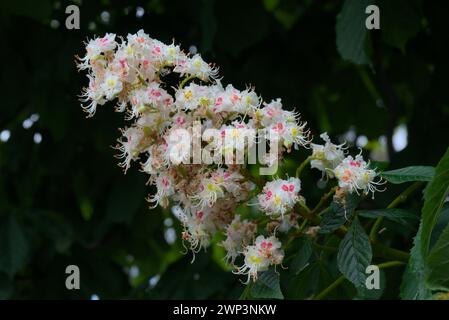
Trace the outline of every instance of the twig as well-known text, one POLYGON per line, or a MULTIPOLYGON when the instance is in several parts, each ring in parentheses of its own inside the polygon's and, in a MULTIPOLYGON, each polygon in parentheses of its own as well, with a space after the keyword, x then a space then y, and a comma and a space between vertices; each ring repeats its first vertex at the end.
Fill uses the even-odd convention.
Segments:
MULTIPOLYGON (((321 300, 327 296, 330 292, 336 288, 346 279, 344 275, 343 275, 338 278, 326 288, 318 294, 310 299, 314 300, 321 300)), ((391 267, 400 266, 404 265, 405 263, 401 261, 390 261, 377 265, 378 269, 383 269, 391 267)))
MULTIPOLYGON (((410 195, 423 185, 423 182, 419 181, 417 182, 416 182, 411 185, 392 201, 387 207, 387 209, 391 209, 396 207, 401 203, 406 201, 410 195)), ((371 229, 369 237, 371 241, 376 242, 377 240, 378 229, 380 228, 381 224, 383 221, 383 217, 378 217, 375 222, 372 228, 371 229)))

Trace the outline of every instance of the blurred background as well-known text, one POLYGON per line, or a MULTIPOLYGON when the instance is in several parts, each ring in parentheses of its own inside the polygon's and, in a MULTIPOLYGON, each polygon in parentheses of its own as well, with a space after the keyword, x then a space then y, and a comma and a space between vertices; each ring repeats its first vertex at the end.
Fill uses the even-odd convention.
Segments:
MULTIPOLYGON (((186 51, 201 53, 205 59, 218 65, 225 84, 231 83, 240 90, 251 83, 266 101, 280 97, 287 108, 297 108, 317 139, 320 132, 327 131, 335 141, 346 139, 354 152, 358 147, 381 166, 393 169, 409 165, 435 165, 447 147, 449 134, 449 62, 449 3, 413 0, 367 1, 361 0, 333 1, 255 0, 129 1, 107 0, 98 1, 6 0, 0 3, 0 80, 1 96, 0 119, 0 298, 70 298, 89 299, 122 298, 238 298, 245 287, 224 267, 222 249, 214 248, 197 256, 195 263, 190 264, 191 254, 183 255, 179 238, 180 226, 167 210, 150 210, 144 198, 153 190, 145 185, 146 177, 133 167, 125 176, 113 156, 115 152, 111 147, 120 134, 118 128, 124 126, 123 115, 114 113, 111 103, 99 108, 94 118, 86 119, 78 100, 82 87, 87 85, 87 77, 76 70, 74 55, 84 55, 83 40, 112 31, 121 37, 142 29, 152 37, 168 43, 174 39, 186 51), (369 31, 364 28, 366 6, 373 3, 379 5, 381 30, 369 31), (72 264, 79 266, 81 273, 81 289, 68 291, 65 286, 65 267, 72 264), (80 7, 80 30, 67 30, 65 7, 74 3, 80 7)), ((304 298, 306 284, 321 286, 313 281, 319 272, 327 272, 331 281, 334 274, 321 267, 292 284, 283 284, 285 298, 304 298)), ((305 174, 304 194, 312 203, 319 198, 316 183, 319 172, 305 174)), ((303 150, 290 154, 284 170, 291 174, 307 154, 303 150)), ((392 187, 368 206, 382 206, 396 196, 397 189, 392 187)), ((391 240, 397 246, 408 249, 413 235, 405 233, 391 240)), ((341 298, 345 297, 344 288, 334 293, 341 298)), ((397 292, 385 292, 385 297, 397 297, 397 292)))

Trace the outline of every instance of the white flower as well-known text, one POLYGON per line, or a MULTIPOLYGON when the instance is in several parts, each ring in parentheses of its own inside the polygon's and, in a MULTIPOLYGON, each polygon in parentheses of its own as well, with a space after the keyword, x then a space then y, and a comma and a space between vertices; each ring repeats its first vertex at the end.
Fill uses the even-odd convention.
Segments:
POLYGON ((169 95, 167 91, 161 88, 159 84, 153 82, 148 86, 147 90, 148 100, 151 105, 156 108, 162 110, 166 110, 172 106, 173 102, 173 98, 169 95))
POLYGON ((224 91, 220 83, 215 93, 214 111, 221 112, 233 112, 252 115, 257 108, 258 108, 260 104, 260 100, 256 93, 253 90, 249 89, 242 91, 240 91, 233 87, 231 84, 227 85, 224 91))
POLYGON ((117 94, 121 92, 123 87, 122 82, 119 76, 111 72, 107 72, 104 81, 101 85, 101 88, 103 91, 107 100, 111 100, 116 97, 117 94))
POLYGON ((202 104, 203 104, 207 101, 209 94, 208 87, 200 86, 194 83, 190 83, 190 84, 182 89, 178 90, 175 95, 176 97, 176 105, 180 108, 184 110, 193 110, 197 108, 202 104))
POLYGON ((247 281, 244 283, 248 284, 252 277, 255 282, 258 276, 258 272, 268 270, 270 263, 269 259, 262 255, 256 246, 248 246, 245 248, 244 255, 245 257, 243 266, 238 268, 237 271, 234 271, 235 274, 244 275, 248 275, 247 281))
POLYGON ((83 110, 88 113, 88 117, 92 117, 95 114, 97 105, 102 105, 107 101, 104 98, 104 93, 101 87, 97 83, 95 79, 92 76, 88 75, 89 81, 89 87, 84 89, 84 91, 81 97, 81 101, 89 103, 86 106, 82 105, 83 110))
POLYGON ((193 262, 195 258, 195 254, 199 252, 200 250, 209 246, 211 238, 215 233, 217 231, 212 219, 210 210, 183 210, 181 207, 177 206, 171 209, 175 216, 183 223, 184 229, 181 240, 189 242, 189 248, 193 254, 193 262))
POLYGON ((152 44, 153 44, 154 40, 152 39, 141 29, 135 34, 128 34, 127 37, 128 45, 143 53, 145 49, 149 49, 152 44))
POLYGON ((293 144, 296 150, 299 146, 305 147, 310 143, 309 139, 309 132, 305 129, 307 124, 308 123, 301 123, 299 124, 295 122, 287 122, 284 126, 283 134, 281 136, 283 145, 289 150, 293 144))
POLYGON ((226 191, 236 196, 240 193, 241 189, 241 184, 239 183, 243 180, 243 176, 239 173, 235 171, 228 170, 222 169, 224 168, 219 168, 211 174, 212 180, 214 180, 217 184, 222 186, 226 191))
POLYGON ((175 129, 170 131, 164 138, 166 143, 166 153, 165 157, 167 162, 171 165, 178 165, 182 163, 186 164, 190 163, 191 151, 191 139, 190 135, 186 130, 182 129, 175 129))
POLYGON ((181 74, 182 76, 187 75, 196 77, 204 81, 208 81, 217 77, 218 73, 218 69, 212 67, 203 60, 199 54, 197 54, 190 58, 180 59, 177 64, 173 71, 181 74))
POLYGON ((242 221, 240 215, 236 215, 230 224, 226 228, 226 239, 220 244, 225 248, 226 252, 225 260, 229 263, 234 264, 236 258, 242 253, 243 247, 247 246, 253 238, 257 228, 256 224, 247 220, 246 219, 242 221))
POLYGON ((255 111, 255 115, 256 121, 260 122, 265 128, 265 138, 270 141, 280 143, 289 151, 293 145, 296 149, 300 146, 305 147, 310 143, 309 132, 306 128, 307 122, 301 123, 298 120, 298 114, 294 112, 283 110, 282 107, 281 98, 270 102, 260 109, 255 111))
POLYGON ((149 99, 146 90, 139 88, 129 93, 129 100, 131 105, 131 109, 129 110, 127 120, 131 120, 135 117, 139 117, 141 115, 145 113, 146 107, 149 103, 149 99))
POLYGON ((248 90, 241 91, 239 96, 235 97, 236 96, 231 96, 231 100, 234 100, 235 102, 233 107, 233 111, 244 114, 247 114, 252 115, 256 109, 260 106, 260 99, 256 93, 251 89, 246 89, 248 90))
POLYGON ((197 202, 197 206, 200 208, 208 207, 212 207, 217 200, 224 197, 224 189, 223 182, 218 179, 214 179, 212 176, 208 178, 203 178, 198 188, 198 192, 193 196, 191 197, 193 201, 197 202))
POLYGON ((168 198, 173 195, 175 191, 172 179, 169 175, 162 173, 160 173, 157 177, 155 183, 157 190, 156 194, 148 198, 148 202, 152 202, 156 203, 151 207, 153 208, 157 206, 159 204, 164 208, 168 206, 168 198))
POLYGON ((311 162, 311 167, 322 171, 323 175, 331 178, 335 177, 333 171, 336 167, 339 164, 344 160, 345 154, 344 144, 336 145, 331 142, 329 137, 327 133, 323 133, 319 136, 325 141, 325 145, 311 144, 312 152, 312 157, 314 158, 311 162))
POLYGON ((247 123, 240 121, 235 121, 230 125, 223 125, 220 129, 221 136, 223 149, 222 152, 224 154, 229 153, 233 155, 235 150, 241 151, 245 151, 246 148, 250 148, 252 146, 256 143, 256 134, 251 122, 247 123))
POLYGON ((261 255, 269 259, 270 263, 274 265, 279 264, 283 261, 284 253, 281 247, 281 243, 275 236, 271 236, 266 238, 260 234, 255 241, 255 245, 258 249, 261 255))
POLYGON ((381 191, 376 187, 382 184, 381 180, 375 182, 374 180, 377 176, 376 170, 369 169, 369 163, 365 162, 361 155, 357 155, 355 159, 351 156, 346 157, 334 170, 335 177, 337 178, 340 187, 347 190, 351 193, 355 192, 359 195, 359 190, 366 194, 372 191, 373 197, 375 191, 381 191))
POLYGON ((173 44, 162 46, 161 54, 162 60, 162 64, 165 65, 169 66, 173 66, 177 65, 179 61, 186 59, 186 55, 182 52, 179 46, 172 43, 173 44))
POLYGON ((131 161, 138 159, 140 152, 142 152, 142 146, 143 140, 145 136, 143 130, 137 127, 132 127, 122 130, 123 137, 127 140, 118 139, 119 145, 114 147, 121 152, 121 153, 115 157, 124 160, 118 165, 125 169, 125 173, 129 169, 131 161))
POLYGON ((285 254, 281 248, 280 250, 281 244, 277 238, 273 236, 266 238, 263 236, 258 236, 256 239, 255 244, 244 248, 244 265, 233 272, 242 275, 248 275, 247 283, 249 283, 252 277, 253 281, 257 280, 258 272, 264 271, 268 270, 269 266, 281 264, 285 254))
POLYGON ((299 179, 295 178, 290 178, 287 180, 282 180, 280 179, 269 182, 264 186, 263 191, 258 197, 259 208, 268 215, 279 215, 283 216, 286 212, 292 209, 299 198, 298 194, 300 190, 301 184, 299 179))
POLYGON ((292 111, 288 111, 283 109, 282 103, 280 98, 273 100, 269 103, 265 103, 263 108, 259 109, 256 113, 256 117, 261 118, 260 120, 261 124, 265 127, 276 126, 280 123, 292 123, 296 122, 298 115, 292 111))
POLYGON ((164 157, 166 150, 166 145, 152 145, 146 150, 148 154, 147 160, 143 163, 141 163, 142 167, 142 171, 147 173, 151 175, 163 170, 167 168, 168 165, 164 157))
POLYGON ((115 40, 116 35, 111 33, 107 33, 104 37, 100 38, 96 38, 91 40, 87 43, 86 50, 87 51, 85 57, 79 60, 83 62, 78 65, 78 68, 81 70, 89 68, 89 63, 92 63, 96 59, 101 59, 100 55, 105 52, 111 51, 115 49, 117 45, 117 43, 115 40))

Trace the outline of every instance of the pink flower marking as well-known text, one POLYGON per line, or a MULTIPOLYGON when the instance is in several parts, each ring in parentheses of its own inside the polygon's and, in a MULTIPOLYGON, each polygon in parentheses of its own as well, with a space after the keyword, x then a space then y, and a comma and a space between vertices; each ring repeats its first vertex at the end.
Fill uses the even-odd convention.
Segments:
POLYGON ((153 97, 159 97, 161 96, 161 92, 158 90, 152 89, 150 93, 153 97))
POLYGON ((151 51, 155 54, 158 55, 161 53, 161 48, 157 46, 158 47, 156 47, 151 51))
POLYGON ((221 97, 219 97, 216 99, 215 106, 220 106, 222 104, 223 100, 223 98, 221 97))
POLYGON ((356 167, 360 167, 361 165, 361 163, 357 161, 351 161, 350 164, 351 166, 356 167))
POLYGON ((176 120, 177 124, 181 125, 185 123, 186 122, 184 117, 178 117, 176 120))
POLYGON ((240 98, 237 94, 233 93, 235 94, 232 94, 231 100, 234 104, 235 103, 240 100, 240 98))
POLYGON ((266 194, 265 200, 266 199, 267 200, 271 199, 272 195, 272 191, 268 191, 266 194))
POLYGON ((164 187, 167 188, 169 187, 170 183, 166 178, 163 178, 162 181, 161 181, 164 187))
POLYGON ((196 215, 199 219, 202 219, 204 215, 204 212, 202 211, 198 211, 197 210, 196 215))
POLYGON ((261 245, 262 248, 265 249, 270 249, 272 247, 272 243, 270 242, 262 242, 261 245))
POLYGON ((126 68, 126 58, 122 59, 120 59, 119 62, 120 64, 122 69, 126 68))

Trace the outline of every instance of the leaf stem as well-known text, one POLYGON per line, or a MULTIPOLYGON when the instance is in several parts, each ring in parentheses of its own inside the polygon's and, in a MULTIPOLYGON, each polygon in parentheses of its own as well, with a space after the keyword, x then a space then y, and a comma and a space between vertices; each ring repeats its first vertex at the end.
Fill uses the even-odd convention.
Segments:
POLYGON ((310 299, 312 300, 321 300, 326 297, 326 296, 343 282, 346 278, 342 275, 338 278, 326 288, 318 294, 315 296, 310 299))
POLYGON ((385 246, 376 241, 371 241, 374 251, 374 255, 380 257, 388 259, 389 258, 395 259, 401 261, 406 262, 410 259, 410 254, 407 252, 402 251, 397 249, 385 246))
MULTIPOLYGON (((396 207, 401 203, 405 202, 411 194, 417 190, 417 189, 423 185, 423 181, 417 181, 419 182, 415 182, 411 185, 394 199, 387 207, 387 209, 391 209, 396 207)), ((383 221, 383 217, 378 217, 372 227, 369 236, 369 237, 373 243, 377 241, 377 237, 378 231, 383 221)))
POLYGON ((183 89, 183 88, 187 82, 195 78, 195 76, 191 75, 183 79, 179 86, 179 89, 183 89))
POLYGON ((314 158, 315 157, 309 156, 297 167, 295 176, 297 177, 295 178, 299 178, 302 172, 306 165, 310 163, 314 158))
POLYGON ((295 206, 295 212, 297 212, 305 219, 306 219, 317 226, 320 222, 320 218, 312 213, 310 209, 304 204, 306 203, 297 202, 297 203, 295 206))
POLYGON ((311 214, 312 212, 312 211, 306 204, 304 200, 300 200, 299 202, 298 200, 298 204, 308 213, 311 214))
POLYGON ((329 198, 330 197, 335 193, 338 187, 336 186, 335 186, 327 193, 322 196, 319 202, 316 206, 312 211, 314 213, 318 212, 329 198))

